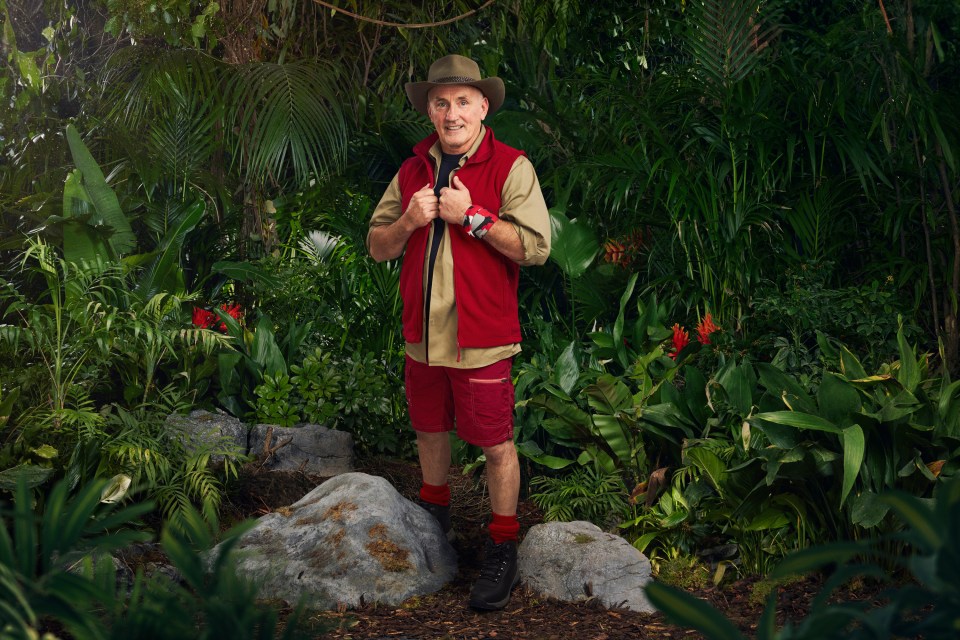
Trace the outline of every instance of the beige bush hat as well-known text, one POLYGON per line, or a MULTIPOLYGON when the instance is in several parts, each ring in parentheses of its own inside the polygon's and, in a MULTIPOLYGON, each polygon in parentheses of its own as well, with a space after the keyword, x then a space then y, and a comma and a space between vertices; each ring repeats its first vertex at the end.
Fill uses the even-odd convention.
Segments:
POLYGON ((502 80, 497 76, 481 79, 478 63, 470 59, 453 53, 439 59, 430 66, 427 81, 405 83, 405 88, 408 99, 414 108, 422 114, 427 115, 427 98, 429 90, 437 86, 446 85, 466 85, 476 87, 487 97, 489 104, 488 115, 492 115, 502 105, 505 95, 505 89, 502 80))

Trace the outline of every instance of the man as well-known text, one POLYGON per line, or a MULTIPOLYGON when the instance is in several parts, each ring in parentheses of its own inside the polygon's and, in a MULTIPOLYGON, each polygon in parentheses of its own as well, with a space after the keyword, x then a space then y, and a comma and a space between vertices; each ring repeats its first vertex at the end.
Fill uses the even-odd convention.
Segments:
POLYGON ((454 429, 462 440, 481 447, 486 458, 486 472, 493 514, 480 575, 471 592, 470 606, 485 610, 504 608, 518 579, 517 565, 519 464, 513 440, 514 391, 510 374, 513 356, 521 350, 517 302, 519 266, 542 264, 549 257, 549 217, 534 169, 523 153, 497 141, 482 120, 503 105, 504 85, 498 77, 481 78, 478 65, 468 58, 451 54, 436 61, 429 69, 428 80, 404 85, 413 108, 430 118, 436 131, 414 147, 414 156, 403 163, 372 216, 367 242, 371 256, 378 262, 403 257, 400 280, 406 348, 405 384, 410 418, 416 434, 423 481, 419 500, 450 537, 450 492, 447 480, 451 459, 448 433, 454 429))

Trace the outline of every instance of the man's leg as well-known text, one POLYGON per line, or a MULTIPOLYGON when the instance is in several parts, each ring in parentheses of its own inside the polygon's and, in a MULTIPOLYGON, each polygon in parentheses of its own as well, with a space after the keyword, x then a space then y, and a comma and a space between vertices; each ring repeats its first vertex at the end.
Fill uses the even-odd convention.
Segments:
POLYGON ((406 394, 411 423, 415 431, 423 481, 420 492, 420 504, 437 520, 449 540, 453 538, 450 515, 450 491, 447 478, 451 461, 449 431, 453 429, 454 417, 453 396, 449 381, 443 369, 416 362, 407 356, 405 371, 406 394))
POLYGON ((451 450, 448 432, 430 433, 416 431, 419 458, 424 484, 439 486, 447 485, 449 469, 451 464, 451 450))
POLYGON ((483 451, 486 458, 486 470, 488 487, 490 494, 491 505, 493 513, 505 516, 516 516, 520 482, 520 473, 518 457, 514 443, 510 440, 490 447, 483 447, 483 451))

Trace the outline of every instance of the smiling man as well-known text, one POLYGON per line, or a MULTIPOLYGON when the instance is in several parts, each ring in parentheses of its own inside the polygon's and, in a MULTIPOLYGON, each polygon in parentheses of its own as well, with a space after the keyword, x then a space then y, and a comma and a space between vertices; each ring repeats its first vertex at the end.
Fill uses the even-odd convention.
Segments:
POLYGON ((524 153, 498 141, 483 121, 504 103, 504 83, 497 77, 482 78, 476 62, 456 54, 438 59, 429 69, 427 81, 406 83, 405 90, 413 108, 430 118, 436 131, 413 148, 414 155, 403 163, 372 216, 367 242, 371 256, 379 262, 403 257, 400 280, 403 333, 406 344, 405 387, 411 423, 416 435, 423 480, 419 501, 440 523, 448 537, 452 537, 448 476, 451 460, 449 431, 484 451, 492 512, 483 564, 468 603, 475 608, 487 610, 504 608, 518 579, 517 567, 519 464, 513 440, 514 389, 511 378, 512 357, 521 350, 517 292, 520 266, 543 264, 548 257, 550 236, 547 210, 534 169, 524 153))

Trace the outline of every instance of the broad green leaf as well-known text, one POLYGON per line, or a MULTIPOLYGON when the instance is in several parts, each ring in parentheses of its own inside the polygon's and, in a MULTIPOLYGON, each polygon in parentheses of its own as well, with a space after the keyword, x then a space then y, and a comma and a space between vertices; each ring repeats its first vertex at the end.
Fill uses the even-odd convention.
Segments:
POLYGON ((938 419, 935 430, 938 436, 944 436, 956 438, 960 438, 960 380, 944 385, 940 392, 938 403, 938 419))
POLYGON ((575 353, 576 341, 571 341, 561 354, 553 371, 553 380, 565 393, 570 394, 576 385, 580 375, 579 366, 575 353))
POLYGON ((861 468, 865 453, 865 438, 862 428, 857 424, 843 428, 841 437, 843 448, 843 472, 842 489, 840 503, 841 507, 853 487, 861 468))
POLYGON ((651 582, 645 588, 646 595, 654 606, 676 624, 696 629, 712 640, 744 640, 742 636, 734 625, 722 614, 705 602, 685 592, 658 582, 651 582))
POLYGON ((790 524, 791 520, 788 514, 775 507, 766 507, 746 524, 741 528, 745 531, 763 531, 780 528, 790 524))
MULTIPOLYGON (((250 352, 251 359, 262 368, 263 372, 273 375, 280 373, 286 373, 286 363, 276 342, 271 319, 266 316, 261 316, 254 333, 253 341, 250 352)), ((217 309, 218 315, 223 316, 228 315, 217 309)))
POLYGON ((890 510, 889 504, 882 502, 874 491, 865 490, 861 494, 850 497, 851 518, 851 522, 866 529, 872 528, 879 524, 890 510))
POLYGON ((109 243, 115 255, 121 255, 133 251, 136 246, 136 239, 126 215, 122 211, 117 196, 107 183, 99 166, 83 142, 79 134, 73 125, 67 125, 66 136, 76 166, 82 172, 83 184, 97 212, 100 222, 110 228, 112 232, 109 238, 109 243))
POLYGON ((702 373, 696 368, 688 365, 684 370, 684 387, 682 396, 687 409, 697 425, 705 425, 710 415, 710 410, 707 403, 706 390, 706 380, 702 373))
POLYGON ((588 404, 596 410, 609 414, 633 409, 633 398, 628 387, 621 381, 609 374, 604 374, 599 377, 596 383, 587 386, 583 391, 588 397, 588 404))
POLYGON ((769 363, 758 363, 756 366, 761 384, 775 396, 779 398, 793 411, 801 411, 807 413, 816 413, 816 407, 807 393, 795 379, 769 363))
POLYGON ((554 470, 562 469, 574 463, 574 459, 566 459, 553 456, 544 453, 540 447, 533 441, 527 441, 516 444, 518 453, 526 458, 531 460, 538 464, 542 465, 554 470))
POLYGON ((582 275, 593 262, 600 250, 600 246, 592 229, 588 224, 571 221, 560 211, 556 209, 550 209, 551 243, 550 259, 557 263, 566 276, 573 279, 582 275))
POLYGON ((623 466, 630 466, 632 462, 632 456, 630 442, 624 426, 620 420, 616 417, 611 415, 595 415, 591 418, 598 432, 602 437, 603 441, 620 462, 623 466))
POLYGON ((710 450, 703 447, 693 447, 686 450, 684 454, 687 459, 693 462, 696 467, 701 471, 722 499, 725 494, 722 487, 727 470, 726 466, 720 458, 710 450))
MULTIPOLYGON (((619 311, 613 327, 613 345, 617 352, 621 366, 627 366, 626 357, 626 353, 623 336, 624 320, 627 303, 632 295, 639 273, 634 273, 630 278, 624 291, 620 299, 619 311)), ((643 345, 635 345, 638 349, 643 345)))
POLYGON ((177 226, 170 230, 160 243, 157 255, 140 280, 136 290, 141 299, 146 300, 161 292, 182 293, 184 289, 184 285, 180 260, 181 253, 186 235, 193 230, 203 217, 205 208, 203 202, 199 201, 188 205, 185 213, 180 217, 177 226))
POLYGON ((825 373, 818 391, 817 400, 819 407, 819 415, 830 422, 839 425, 851 424, 853 415, 860 411, 862 404, 859 393, 856 388, 843 378, 831 373, 825 373))
POLYGON ((756 414, 749 419, 752 425, 757 422, 764 421, 780 424, 805 430, 812 430, 841 434, 841 429, 832 423, 818 416, 808 414, 799 412, 787 411, 776 411, 756 414))
POLYGON ((728 400, 733 407, 743 416, 749 415, 753 406, 753 391, 749 367, 746 363, 735 367, 732 363, 718 372, 716 380, 726 392, 728 400))
POLYGON ((840 360, 841 370, 844 376, 849 380, 859 380, 867 378, 868 375, 860 362, 845 346, 841 346, 840 355, 840 360))
POLYGON ((900 365, 897 371, 897 378, 906 390, 912 393, 916 391, 916 389, 920 382, 921 373, 919 364, 916 357, 915 350, 907 343, 901 327, 897 334, 898 347, 900 358, 900 365))

